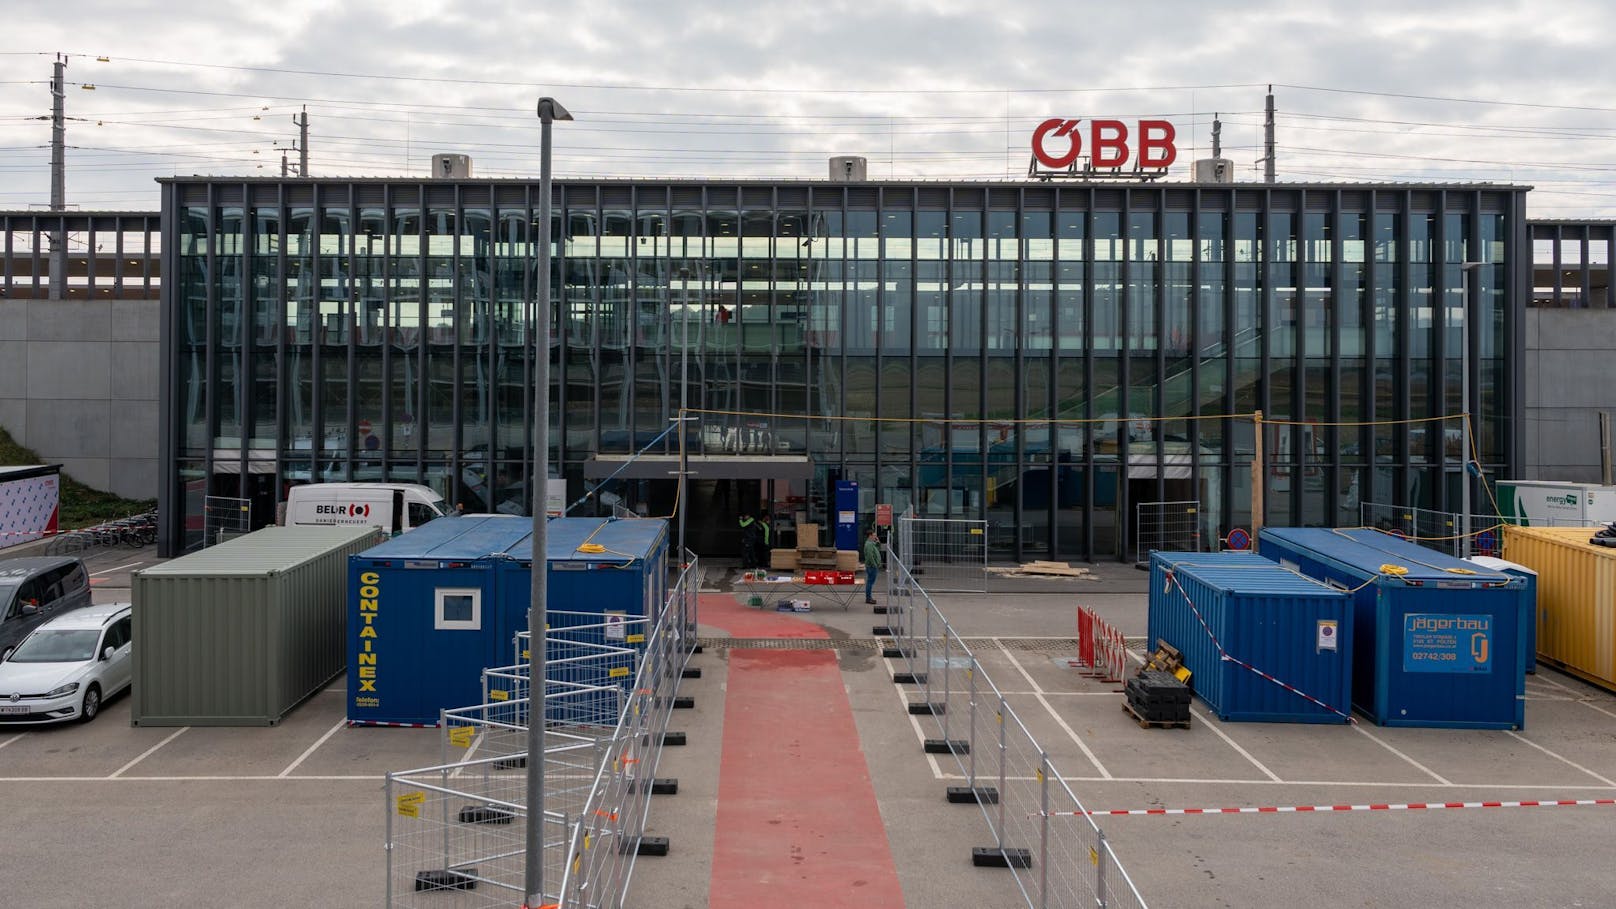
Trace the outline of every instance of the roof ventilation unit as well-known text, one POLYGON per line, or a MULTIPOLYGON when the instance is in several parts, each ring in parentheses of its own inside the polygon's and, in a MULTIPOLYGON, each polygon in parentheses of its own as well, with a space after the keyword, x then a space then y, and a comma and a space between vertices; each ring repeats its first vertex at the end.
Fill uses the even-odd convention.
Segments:
POLYGON ((434 178, 443 179, 469 179, 472 175, 472 160, 469 155, 461 154, 446 154, 432 155, 432 170, 434 178))
POLYGON ((1234 162, 1226 158, 1211 158, 1194 161, 1194 179, 1196 183, 1231 184, 1235 182, 1234 162))
POLYGON ((829 177, 832 182, 867 182, 868 162, 866 158, 858 156, 837 156, 829 159, 829 177))

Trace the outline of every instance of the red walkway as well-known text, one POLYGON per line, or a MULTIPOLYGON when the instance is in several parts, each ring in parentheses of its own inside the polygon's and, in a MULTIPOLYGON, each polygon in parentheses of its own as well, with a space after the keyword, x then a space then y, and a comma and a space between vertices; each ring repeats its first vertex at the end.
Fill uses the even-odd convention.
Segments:
MULTIPOLYGON (((834 650, 730 650, 713 864, 708 905, 717 909, 755 909, 759 907, 902 907, 903 897, 834 650)), ((744 607, 731 595, 703 595, 700 605, 700 622, 723 629, 735 637, 826 638, 824 628, 791 615, 744 607)))

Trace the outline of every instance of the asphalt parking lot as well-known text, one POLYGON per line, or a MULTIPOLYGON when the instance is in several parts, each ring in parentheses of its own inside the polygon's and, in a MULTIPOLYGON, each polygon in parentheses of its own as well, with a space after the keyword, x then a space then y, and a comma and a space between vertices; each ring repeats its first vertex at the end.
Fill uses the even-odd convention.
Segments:
MULTIPOLYGON (((272 728, 131 728, 127 694, 113 699, 94 723, 50 728, 0 728, 0 865, 7 869, 0 904, 47 907, 107 902, 123 905, 374 906, 383 901, 384 773, 437 763, 443 754, 437 730, 347 728, 339 680, 272 728)), ((940 594, 936 601, 1066 781, 1090 809, 1257 807, 1609 798, 1616 794, 1616 697, 1548 669, 1528 679, 1527 728, 1520 732, 1220 723, 1197 704, 1192 729, 1141 729, 1120 711, 1117 690, 1070 669, 1060 651, 1078 603, 1093 606, 1130 636, 1145 630, 1144 576, 1124 566, 1099 566, 1100 581, 1030 582, 985 595, 940 594)), ((1133 881, 1150 906, 1248 906, 1283 903, 1359 906, 1446 905, 1609 906, 1608 840, 1613 806, 1105 817, 1100 821, 1133 881)), ((962 782, 949 759, 921 753, 925 729, 903 706, 914 693, 890 682, 895 666, 865 641, 880 620, 861 606, 808 614, 829 629, 863 753, 846 755, 867 764, 907 906, 1012 906, 1021 899, 1007 871, 971 868, 969 848, 989 843, 979 809, 945 803, 944 788, 962 782)), ((679 778, 679 795, 656 797, 649 832, 670 837, 671 855, 637 862, 630 905, 707 906, 729 659, 720 631, 704 628, 709 646, 692 660, 704 673, 683 687, 697 705, 673 716, 690 745, 666 750, 657 776, 679 778)), ((97 602, 127 599, 127 575, 153 556, 123 549, 90 558, 97 602)), ((785 753, 757 773, 791 774, 785 753)))

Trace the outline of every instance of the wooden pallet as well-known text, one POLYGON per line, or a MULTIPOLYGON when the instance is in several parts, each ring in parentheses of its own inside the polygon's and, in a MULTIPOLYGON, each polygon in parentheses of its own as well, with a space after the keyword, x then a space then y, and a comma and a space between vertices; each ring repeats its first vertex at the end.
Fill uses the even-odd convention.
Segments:
POLYGON ((1037 560, 1024 563, 1012 568, 993 566, 986 570, 991 573, 1007 577, 1031 577, 1095 579, 1091 571, 1082 567, 1072 567, 1067 563, 1037 560))
POLYGON ((1131 706, 1125 697, 1122 702, 1122 710, 1127 713, 1143 728, 1190 728, 1191 724, 1189 720, 1177 721, 1150 721, 1142 718, 1131 706))

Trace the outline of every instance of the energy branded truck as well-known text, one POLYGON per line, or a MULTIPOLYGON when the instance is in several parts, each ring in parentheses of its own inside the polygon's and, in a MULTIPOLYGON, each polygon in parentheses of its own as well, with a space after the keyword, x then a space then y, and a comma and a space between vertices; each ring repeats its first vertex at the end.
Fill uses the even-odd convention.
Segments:
POLYGON ((1616 521, 1616 487, 1554 481, 1500 480, 1497 485, 1498 503, 1501 515, 1507 522, 1523 526, 1596 526, 1616 521))

